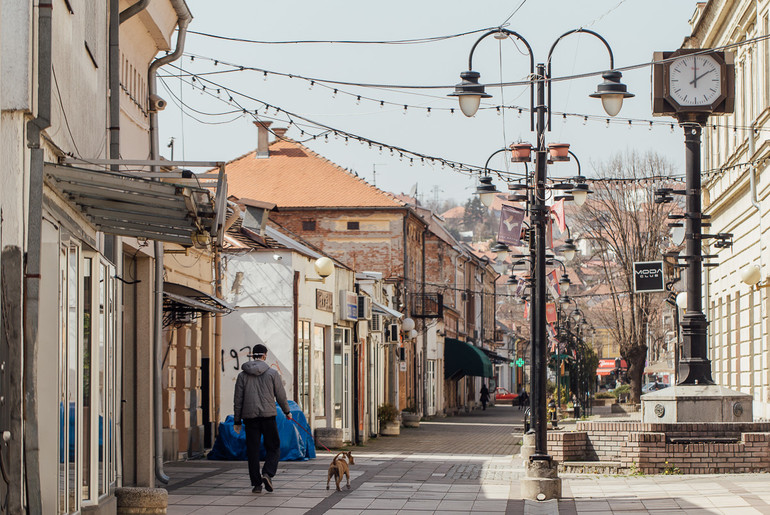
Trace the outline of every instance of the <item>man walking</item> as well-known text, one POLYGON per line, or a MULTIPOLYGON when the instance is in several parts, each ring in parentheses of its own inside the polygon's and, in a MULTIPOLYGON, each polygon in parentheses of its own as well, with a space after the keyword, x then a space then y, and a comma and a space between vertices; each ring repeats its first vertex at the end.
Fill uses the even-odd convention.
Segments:
POLYGON ((255 360, 242 364, 242 371, 237 378, 234 395, 234 429, 240 433, 241 421, 245 422, 248 465, 253 493, 261 493, 263 484, 268 492, 273 492, 272 477, 276 474, 280 453, 280 441, 276 421, 277 411, 275 405, 276 400, 287 418, 292 419, 281 378, 277 371, 269 367, 265 361, 268 350, 265 345, 256 344, 251 355, 255 360), (260 441, 263 436, 266 453, 264 465, 260 475, 260 441))

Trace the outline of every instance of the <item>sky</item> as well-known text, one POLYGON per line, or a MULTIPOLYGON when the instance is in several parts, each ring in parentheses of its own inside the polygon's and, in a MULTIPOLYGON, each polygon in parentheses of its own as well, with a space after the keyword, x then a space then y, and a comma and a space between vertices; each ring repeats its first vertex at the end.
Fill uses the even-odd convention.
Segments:
MULTIPOLYGON (((242 107, 274 122, 273 127, 289 127, 287 116, 274 107, 342 131, 425 155, 482 167, 492 153, 515 142, 535 142, 527 111, 494 108, 500 105, 530 107, 528 86, 486 87, 491 96, 473 119, 460 114, 456 99, 447 96, 468 66, 468 54, 482 32, 421 44, 257 44, 221 40, 190 33, 185 44, 185 57, 173 64, 191 73, 221 72, 191 81, 190 74, 165 66, 158 92, 168 103, 159 120, 162 155, 171 158, 170 139, 174 138, 174 159, 229 161, 256 149, 257 137, 253 116, 238 113, 242 107), (296 76, 375 85, 447 86, 435 89, 410 89, 313 84, 296 76), (234 68, 222 63, 292 74, 293 78, 245 70, 223 73, 234 68), (255 99, 272 106, 265 115, 264 106, 255 99), (380 106, 379 100, 396 104, 380 106)), ((564 32, 581 27, 600 33, 612 47, 616 68, 650 62, 654 51, 677 50, 691 30, 688 21, 694 13, 696 0, 516 0, 479 3, 442 0, 372 2, 297 0, 291 2, 186 0, 194 17, 189 30, 231 37, 265 41, 329 40, 388 41, 452 35, 503 25, 524 37, 532 48, 536 63, 545 62, 553 42, 564 32)), ((581 116, 553 115, 552 130, 545 135, 548 143, 567 143, 580 160, 583 174, 591 177, 594 168, 618 153, 655 151, 668 159, 679 172, 684 168, 683 132, 677 127, 671 131, 672 119, 651 117, 649 66, 624 72, 622 80, 636 96, 626 101, 616 121, 608 124, 600 100, 588 98, 602 79, 598 76, 553 82, 551 111, 573 113, 581 116)), ((423 201, 452 199, 463 204, 474 192, 478 178, 439 165, 399 159, 399 154, 329 134, 303 143, 311 149, 384 190, 398 194, 415 191, 423 201)), ((484 83, 526 81, 530 63, 522 44, 489 36, 476 47, 472 64, 484 83)), ((598 39, 585 35, 562 38, 553 52, 552 78, 604 71, 609 67, 608 52, 598 39)), ((299 141, 325 132, 296 118, 285 136, 299 141)), ((573 162, 550 165, 549 176, 576 176, 577 166, 573 162)), ((523 166, 498 155, 490 161, 490 168, 523 172, 523 166)), ((499 190, 505 184, 495 177, 499 190)))

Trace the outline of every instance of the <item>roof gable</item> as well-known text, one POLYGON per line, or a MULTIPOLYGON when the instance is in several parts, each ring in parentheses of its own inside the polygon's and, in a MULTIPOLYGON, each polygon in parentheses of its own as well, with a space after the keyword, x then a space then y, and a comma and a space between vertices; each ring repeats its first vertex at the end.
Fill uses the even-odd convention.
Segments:
POLYGON ((281 139, 270 144, 268 158, 256 158, 256 152, 251 152, 230 162, 226 166, 229 193, 238 197, 274 203, 281 208, 328 207, 405 207, 403 203, 390 194, 371 185, 361 178, 324 158, 302 145, 291 140, 281 139))

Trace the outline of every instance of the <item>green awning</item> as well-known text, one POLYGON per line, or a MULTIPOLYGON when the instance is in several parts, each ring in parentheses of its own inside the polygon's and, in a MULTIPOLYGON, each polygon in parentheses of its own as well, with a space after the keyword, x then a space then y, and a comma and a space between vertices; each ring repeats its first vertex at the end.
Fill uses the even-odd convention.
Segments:
POLYGON ((483 351, 475 346, 457 339, 449 338, 445 338, 445 360, 444 367, 446 379, 458 379, 466 375, 470 376, 485 377, 490 378, 494 376, 492 363, 483 351))

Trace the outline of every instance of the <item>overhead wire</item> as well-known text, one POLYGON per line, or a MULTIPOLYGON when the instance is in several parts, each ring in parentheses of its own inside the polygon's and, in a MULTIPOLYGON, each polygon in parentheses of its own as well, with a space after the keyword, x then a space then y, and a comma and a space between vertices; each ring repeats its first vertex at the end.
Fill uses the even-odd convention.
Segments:
POLYGON ((278 41, 258 40, 220 35, 198 31, 188 30, 187 33, 215 39, 237 42, 254 44, 275 45, 316 44, 350 44, 373 45, 396 45, 429 43, 448 40, 468 35, 492 30, 493 26, 484 28, 447 35, 418 38, 394 40, 290 40, 278 41))

